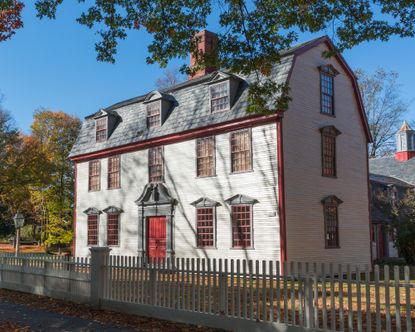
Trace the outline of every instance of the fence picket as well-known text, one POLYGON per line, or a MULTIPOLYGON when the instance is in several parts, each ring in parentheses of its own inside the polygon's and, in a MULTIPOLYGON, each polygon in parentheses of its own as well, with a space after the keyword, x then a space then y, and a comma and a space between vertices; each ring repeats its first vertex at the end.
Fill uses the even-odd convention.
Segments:
POLYGON ((396 327, 396 331, 399 332, 401 331, 401 321, 400 302, 400 277, 400 273, 399 266, 394 266, 394 275, 395 295, 395 311, 396 327))
POLYGON ((287 269, 287 265, 285 261, 283 264, 283 285, 284 295, 283 293, 284 299, 284 323, 287 324, 288 324, 288 292, 287 275, 286 273, 287 269))
POLYGON ((234 317, 235 317, 235 295, 234 274, 234 261, 235 260, 231 259, 230 264, 230 279, 231 285, 230 283, 231 291, 231 316, 234 317))
POLYGON ((256 287, 255 292, 256 310, 256 320, 259 321, 260 319, 260 279, 259 270, 260 264, 259 260, 256 260, 255 263, 255 269, 256 287))
POLYGON ((327 294, 326 283, 326 276, 325 265, 323 262, 321 265, 322 277, 321 276, 322 289, 322 307, 323 329, 326 329, 327 331, 327 307, 326 298, 327 294))
POLYGON ((247 296, 247 271, 246 260, 244 260, 242 261, 243 271, 243 318, 247 319, 247 301, 248 303, 247 296))
POLYGON ((281 314, 280 310, 281 304, 280 285, 280 275, 281 277, 280 270, 280 263, 278 260, 276 263, 276 298, 277 322, 280 323, 281 321, 281 314))
POLYGON ((339 294, 339 331, 344 331, 344 307, 343 288, 343 268, 342 264, 339 264, 338 267, 338 274, 339 294))
POLYGON ((274 289, 273 284, 274 286, 273 269, 273 261, 269 261, 269 305, 269 321, 272 322, 274 321, 274 289))
POLYGON ((386 331, 389 332, 391 331, 391 321, 390 302, 390 297, 389 295, 390 291, 390 287, 389 276, 390 278, 389 271, 389 266, 385 265, 387 266, 384 266, 384 276, 385 294, 386 314, 386 331))
POLYGON ((237 303, 237 307, 236 309, 237 313, 237 317, 241 317, 241 293, 240 288, 241 290, 240 283, 240 275, 241 271, 240 266, 240 261, 238 258, 236 262, 237 266, 237 303))
POLYGON ((348 298, 348 331, 353 331, 354 328, 353 323, 353 315, 352 296, 352 276, 351 267, 349 263, 347 266, 347 278, 348 298))
POLYGON ((406 319, 406 330, 408 331, 412 331, 411 307, 411 303, 410 284, 410 273, 409 266, 405 266, 404 269, 404 283, 405 291, 406 319))
POLYGON ((376 332, 380 332, 381 330, 381 321, 380 302, 380 295, 379 270, 379 265, 375 265, 374 269, 375 289, 375 300, 376 320, 376 332))
POLYGON ((205 313, 206 313, 206 294, 205 296, 206 290, 206 276, 205 271, 206 265, 205 267, 206 261, 203 257, 202 262, 202 298, 202 312, 205 313))
POLYGON ((267 321, 267 289, 266 285, 267 281, 266 261, 264 259, 262 262, 262 274, 261 278, 262 282, 262 319, 263 321, 267 321))
POLYGON ((371 332, 372 328, 371 309, 371 300, 370 296, 371 292, 370 275, 369 267, 370 266, 366 265, 365 274, 365 288, 366 298, 365 302, 366 318, 366 330, 371 332))
POLYGON ((357 324, 358 322, 357 328, 358 332, 362 332, 362 310, 361 305, 362 307, 361 298, 361 275, 359 266, 356 266, 356 286, 357 306, 357 315, 358 319, 357 324))
POLYGON ((331 324, 330 322, 331 328, 331 330, 334 331, 336 330, 336 315, 335 308, 334 279, 334 272, 333 263, 329 263, 330 281, 330 318, 331 324))

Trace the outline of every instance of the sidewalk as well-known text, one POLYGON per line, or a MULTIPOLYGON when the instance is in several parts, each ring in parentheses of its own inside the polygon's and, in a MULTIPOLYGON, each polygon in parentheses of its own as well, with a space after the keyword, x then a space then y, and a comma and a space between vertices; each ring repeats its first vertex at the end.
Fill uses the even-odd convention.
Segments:
POLYGON ((139 316, 99 310, 93 308, 89 306, 61 300, 3 289, 0 289, 0 326, 1 332, 26 332, 30 331, 41 332, 58 332, 72 331, 79 332, 114 332, 123 331, 128 332, 132 331, 149 332, 212 332, 219 331, 213 329, 143 317, 139 316), (14 328, 4 330, 4 326, 10 321, 14 328))

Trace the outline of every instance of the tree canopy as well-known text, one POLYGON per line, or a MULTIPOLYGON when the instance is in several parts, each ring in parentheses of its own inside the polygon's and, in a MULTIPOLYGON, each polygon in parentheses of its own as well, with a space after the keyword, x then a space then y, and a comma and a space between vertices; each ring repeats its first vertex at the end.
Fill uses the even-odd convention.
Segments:
POLYGON ((372 75, 360 69, 355 71, 359 81, 359 85, 372 136, 373 141, 369 146, 369 157, 372 158, 382 157, 390 154, 395 151, 395 135, 402 124, 403 116, 408 112, 409 108, 408 103, 404 101, 400 93, 400 87, 398 83, 398 74, 393 72, 388 72, 381 68, 376 70, 372 75))
MULTIPOLYGON (((259 0, 255 1, 233 0, 179 0, 175 1, 163 0, 97 0, 86 3, 79 1, 86 10, 80 9, 79 23, 97 32, 99 39, 95 45, 98 61, 114 62, 119 41, 127 38, 129 32, 136 30, 146 30, 153 38, 148 47, 149 54, 147 63, 158 63, 164 68, 173 58, 187 58, 189 51, 193 52, 199 59, 199 65, 220 68, 226 68, 232 72, 244 74, 257 73, 257 80, 250 85, 250 110, 258 112, 272 112, 286 108, 289 100, 287 87, 282 84, 277 86, 270 78, 272 65, 279 61, 282 50, 288 47, 297 40, 301 33, 321 33, 330 34, 339 52, 348 49, 365 41, 376 40, 387 41, 391 36, 410 37, 415 36, 415 2, 404 0, 360 0, 356 1, 344 0, 259 0), (199 54, 194 36, 198 31, 208 28, 208 23, 217 26, 218 42, 213 55, 199 54), (276 95, 282 95, 277 101, 271 105, 265 101, 276 95)), ((38 0, 35 2, 39 18, 56 18, 58 11, 64 0, 38 0)), ((3 1, 7 6, 2 8, 2 13, 13 7, 19 1, 3 1)), ((188 74, 193 71, 185 64, 180 70, 188 74)))

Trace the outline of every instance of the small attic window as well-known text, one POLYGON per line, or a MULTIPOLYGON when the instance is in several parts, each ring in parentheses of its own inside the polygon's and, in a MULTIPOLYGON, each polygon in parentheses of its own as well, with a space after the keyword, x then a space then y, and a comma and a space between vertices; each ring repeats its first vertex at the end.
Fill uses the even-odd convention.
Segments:
POLYGON ((146 105, 147 126, 148 129, 156 127, 159 127, 161 124, 161 100, 157 100, 146 105))
POLYGON ((102 142, 107 140, 107 117, 103 117, 95 120, 96 134, 96 142, 102 142))
POLYGON ((210 94, 211 113, 227 110, 230 109, 229 85, 229 80, 222 82, 209 86, 210 94))

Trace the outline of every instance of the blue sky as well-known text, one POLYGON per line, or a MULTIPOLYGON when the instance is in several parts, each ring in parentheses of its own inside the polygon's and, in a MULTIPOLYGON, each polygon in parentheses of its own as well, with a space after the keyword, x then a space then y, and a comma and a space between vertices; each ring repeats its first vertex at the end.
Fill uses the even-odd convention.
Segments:
MULTIPOLYGON (((163 75, 163 70, 156 65, 147 65, 145 61, 150 37, 143 32, 135 32, 119 45, 116 64, 110 64, 97 62, 93 43, 99 38, 92 31, 74 21, 80 14, 81 6, 69 1, 64 3, 58 12, 57 20, 36 19, 32 1, 26 3, 23 15, 25 26, 10 40, 0 44, 0 92, 3 96, 3 107, 10 111, 14 118, 17 126, 27 133, 31 124, 33 111, 41 106, 66 112, 82 118, 100 108, 153 90, 156 79, 163 75)), ((415 120, 415 67, 413 63, 413 54, 415 54, 415 39, 403 39, 395 38, 387 43, 376 42, 364 43, 343 54, 353 69, 362 68, 372 73, 378 66, 399 73, 403 99, 411 103, 408 119, 415 120)), ((302 35, 300 42, 316 36, 302 35)), ((179 60, 171 66, 182 64, 179 60)))

